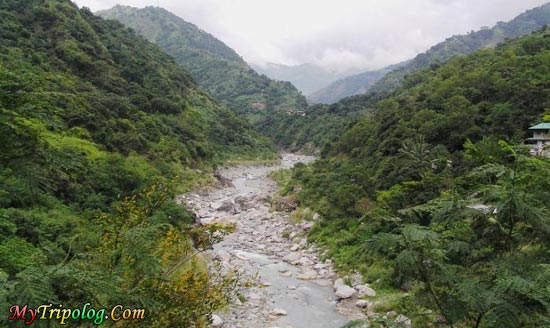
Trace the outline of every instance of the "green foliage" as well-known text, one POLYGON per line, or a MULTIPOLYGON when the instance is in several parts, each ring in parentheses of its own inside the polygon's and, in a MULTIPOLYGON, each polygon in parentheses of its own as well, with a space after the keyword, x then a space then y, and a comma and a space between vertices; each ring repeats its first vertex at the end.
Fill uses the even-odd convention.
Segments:
MULTIPOLYGON (((66 0, 38 0, 24 1, 6 0, 0 4, 0 136, 0 303, 37 305, 51 303, 79 306, 88 302, 101 306, 125 304, 172 316, 154 318, 134 324, 146 327, 184 326, 206 327, 212 311, 226 304, 238 279, 236 274, 210 277, 198 254, 231 227, 210 227, 201 231, 192 227, 193 216, 172 200, 176 192, 184 192, 204 181, 215 165, 228 158, 273 158, 273 147, 244 121, 200 91, 187 73, 157 47, 116 22, 104 20, 66 0)), ((4 315, 0 325, 9 326, 4 315)))
POLYGON ((356 95, 364 94, 366 92, 376 83, 387 74, 407 64, 407 62, 388 66, 377 70, 364 72, 342 78, 321 89, 316 91, 308 96, 308 100, 313 103, 330 104, 335 103, 342 99, 356 95))
POLYGON ((378 109, 356 123, 326 148, 322 159, 308 166, 297 166, 284 189, 288 194, 298 189, 299 206, 312 208, 323 217, 310 232, 310 239, 326 247, 340 269, 362 271, 375 288, 401 288, 412 296, 399 298, 396 306, 419 326, 430 325, 455 327, 543 327, 548 325, 549 301, 545 282, 549 260, 547 239, 550 228, 549 186, 550 162, 547 158, 529 157, 525 146, 515 146, 528 136, 528 127, 541 119, 549 106, 550 87, 548 83, 550 56, 550 34, 546 30, 515 40, 509 41, 492 50, 484 50, 414 74, 390 97, 377 102, 371 97, 358 97, 351 101, 354 105, 373 106, 378 109))
POLYGON ((197 83, 213 96, 220 100, 240 116, 246 118, 255 125, 262 122, 277 112, 296 111, 304 110, 307 106, 306 100, 291 83, 272 80, 264 75, 260 75, 250 68, 246 63, 235 51, 213 36, 201 30, 196 26, 163 9, 155 7, 147 7, 143 9, 121 6, 116 6, 109 10, 99 12, 98 14, 109 19, 115 19, 138 32, 152 42, 157 44, 192 74, 197 83))
POLYGON ((306 221, 312 221, 314 216, 314 212, 311 209, 307 208, 299 208, 292 212, 291 211, 290 218, 289 216, 290 221, 296 224, 306 221))

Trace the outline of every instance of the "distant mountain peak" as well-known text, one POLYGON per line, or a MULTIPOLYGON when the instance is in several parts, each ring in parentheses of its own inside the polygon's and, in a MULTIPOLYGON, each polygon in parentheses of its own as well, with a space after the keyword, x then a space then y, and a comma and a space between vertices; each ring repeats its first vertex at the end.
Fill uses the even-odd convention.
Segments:
POLYGON ((253 123, 258 123, 275 111, 285 112, 290 109, 301 110, 307 106, 306 100, 296 88, 290 83, 274 81, 258 74, 249 66, 237 52, 209 33, 165 9, 154 7, 136 8, 125 6, 116 6, 111 9, 97 12, 101 16, 111 19, 115 19, 138 32, 146 38, 160 46, 180 64, 190 72, 199 85, 211 95, 220 100, 238 114, 247 118, 253 123))

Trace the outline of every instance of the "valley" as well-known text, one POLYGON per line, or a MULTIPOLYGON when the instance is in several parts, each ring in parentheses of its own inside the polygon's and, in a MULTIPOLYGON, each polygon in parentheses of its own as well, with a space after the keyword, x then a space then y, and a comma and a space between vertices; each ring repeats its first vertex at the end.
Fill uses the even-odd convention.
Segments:
POLYGON ((280 164, 268 166, 239 166, 226 168, 220 171, 226 186, 219 188, 210 188, 184 195, 181 200, 194 211, 202 224, 208 224, 213 222, 236 224, 236 231, 223 239, 209 254, 226 269, 235 267, 243 273, 243 279, 250 281, 252 286, 239 291, 243 299, 242 303, 238 299, 229 308, 218 313, 224 322, 224 327, 313 327, 326 328, 342 326, 352 319, 365 318, 360 308, 355 306, 356 300, 352 299, 337 302, 338 298, 333 291, 333 286, 336 276, 330 260, 325 262, 318 257, 321 250, 307 242, 306 231, 314 223, 308 220, 294 225, 289 219, 289 213, 273 211, 267 200, 272 198, 277 189, 276 183, 268 177, 269 173, 283 168, 288 169, 300 162, 305 163, 312 161, 313 157, 289 154, 283 154, 280 164))
MULTIPOLYGON (((106 327, 345 328, 511 328, 550 327, 550 82, 550 2, 498 0, 510 6, 490 8, 454 1, 461 11, 442 1, 421 0, 427 10, 410 11, 411 4, 401 0, 404 12, 366 3, 315 3, 327 16, 319 18, 297 3, 290 8, 265 0, 273 12, 283 10, 284 22, 262 12, 252 15, 237 2, 172 2, 174 12, 158 7, 135 8, 118 4, 112 8, 93 0, 2 0, 0 4, 0 299, 0 327, 23 327, 27 311, 36 318, 38 308, 88 310, 89 317, 62 317, 86 327, 92 318, 106 327), (420 32, 430 36, 440 17, 457 18, 464 24, 475 14, 491 19, 516 17, 463 35, 450 36, 410 60, 348 77, 333 73, 379 61, 390 62, 386 41, 406 40, 392 51, 415 51, 420 32), (364 17, 383 14, 402 19, 407 28, 383 27, 364 17), (244 57, 254 53, 262 59, 266 75, 244 57), (124 316, 103 317, 108 309, 127 309, 124 316), (196 18, 219 36, 180 17, 196 18), (376 33, 358 27, 372 23, 376 33), (140 318, 131 318, 131 309, 137 310, 140 318), (311 92, 309 104, 301 90, 311 92), (295 35, 310 37, 296 42, 295 35)), ((34 323, 40 328, 56 324, 42 319, 34 323)))

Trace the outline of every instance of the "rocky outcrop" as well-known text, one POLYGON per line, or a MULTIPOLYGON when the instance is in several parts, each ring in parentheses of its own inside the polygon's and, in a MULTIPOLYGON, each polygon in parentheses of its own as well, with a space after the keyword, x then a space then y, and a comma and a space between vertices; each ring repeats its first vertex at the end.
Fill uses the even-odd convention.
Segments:
POLYGON ((214 176, 218 181, 221 187, 234 187, 233 182, 229 179, 225 177, 218 171, 217 170, 214 174, 214 176))
POLYGON ((412 324, 411 319, 405 316, 400 314, 400 316, 399 314, 395 320, 395 323, 401 324, 405 326, 407 328, 411 328, 412 326, 412 324))
POLYGON ((367 296, 368 297, 372 297, 376 296, 376 294, 375 290, 371 288, 368 284, 364 284, 366 285, 357 285, 356 288, 358 292, 358 297, 362 298, 363 297, 367 296))
POLYGON ((292 195, 281 197, 275 200, 273 205, 276 209, 276 210, 290 213, 296 209, 298 205, 298 202, 296 197, 293 193, 292 195))
POLYGON ((212 327, 222 327, 224 323, 224 322, 221 318, 221 317, 215 314, 213 316, 212 314, 212 319, 211 321, 212 327))
POLYGON ((351 298, 352 297, 356 294, 356 290, 353 288, 345 284, 342 278, 339 278, 335 280, 334 285, 335 294, 338 298, 343 299, 351 298))

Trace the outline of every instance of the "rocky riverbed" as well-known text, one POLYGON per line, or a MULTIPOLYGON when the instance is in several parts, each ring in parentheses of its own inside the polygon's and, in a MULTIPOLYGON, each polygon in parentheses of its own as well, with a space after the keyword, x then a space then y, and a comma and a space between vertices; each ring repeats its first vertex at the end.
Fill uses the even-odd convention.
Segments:
POLYGON ((237 226, 235 232, 225 237, 224 241, 216 245, 209 255, 213 261, 220 261, 223 269, 238 268, 246 279, 254 283, 240 291, 243 296, 228 308, 214 316, 213 326, 258 328, 271 327, 306 327, 327 328, 340 327, 352 320, 364 318, 361 308, 369 306, 369 301, 358 301, 357 297, 373 296, 375 292, 366 285, 353 284, 349 286, 336 276, 330 260, 321 261, 318 249, 308 243, 305 234, 313 223, 307 222, 292 224, 288 218, 288 213, 272 211, 267 201, 277 190, 277 184, 267 176, 272 171, 293 166, 299 162, 311 162, 313 157, 291 154, 283 154, 280 164, 269 166, 263 165, 230 167, 219 171, 218 178, 221 182, 219 187, 187 194, 181 197, 187 207, 195 212, 201 223, 220 222, 233 223, 237 226))

